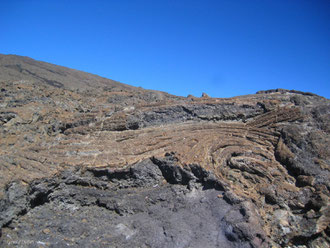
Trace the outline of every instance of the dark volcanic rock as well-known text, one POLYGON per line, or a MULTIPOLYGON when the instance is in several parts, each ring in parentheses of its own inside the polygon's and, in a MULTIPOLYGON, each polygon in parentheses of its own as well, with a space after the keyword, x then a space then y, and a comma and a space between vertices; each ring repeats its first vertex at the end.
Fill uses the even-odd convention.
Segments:
MULTIPOLYGON (((16 205, 10 209, 4 209, 1 213, 5 218, 7 222, 2 230, 1 247, 19 246, 24 247, 34 247, 40 245, 52 247, 171 247, 258 247, 267 245, 265 235, 258 221, 252 205, 248 202, 236 203, 223 199, 225 192, 209 185, 208 179, 195 177, 190 170, 181 169, 171 162, 157 159, 157 165, 150 160, 144 161, 125 170, 115 172, 95 169, 84 171, 66 171, 59 177, 35 181, 28 188, 29 192, 28 196, 22 197, 19 202, 14 202, 19 198, 17 185, 13 184, 7 189, 6 194, 8 201, 16 205)), ((20 195, 24 195, 25 191, 20 190, 20 195)))
POLYGON ((150 110, 143 112, 138 112, 131 115, 128 120, 129 123, 138 123, 140 128, 158 125, 163 125, 173 123, 178 123, 186 121, 245 121, 255 116, 262 114, 265 111, 258 105, 252 106, 248 105, 244 105, 228 104, 221 103, 217 104, 197 104, 181 105, 165 107, 159 108, 155 107, 150 110))

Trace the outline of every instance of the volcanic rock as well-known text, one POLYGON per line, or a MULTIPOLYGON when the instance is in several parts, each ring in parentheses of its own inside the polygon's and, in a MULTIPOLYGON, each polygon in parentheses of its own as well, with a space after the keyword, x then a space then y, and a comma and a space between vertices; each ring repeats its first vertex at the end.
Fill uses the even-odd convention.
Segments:
POLYGON ((243 247, 329 247, 330 224, 329 184, 330 168, 330 101, 315 94, 283 89, 260 91, 255 94, 222 99, 207 97, 178 97, 162 92, 133 87, 87 73, 14 55, 0 55, 0 209, 1 247, 243 247))

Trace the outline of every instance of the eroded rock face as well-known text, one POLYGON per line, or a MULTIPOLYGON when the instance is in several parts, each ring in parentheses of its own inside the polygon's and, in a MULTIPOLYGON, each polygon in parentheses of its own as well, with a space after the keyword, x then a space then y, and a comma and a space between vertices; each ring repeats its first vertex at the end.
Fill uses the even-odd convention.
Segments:
POLYGON ((13 246, 34 247, 38 245, 101 247, 107 244, 118 247, 329 247, 329 190, 330 160, 329 143, 330 103, 328 99, 309 93, 282 89, 262 91, 257 94, 224 99, 184 97, 177 97, 161 92, 143 90, 80 72, 24 58, 0 56, 0 222, 2 229, 1 246, 13 246))

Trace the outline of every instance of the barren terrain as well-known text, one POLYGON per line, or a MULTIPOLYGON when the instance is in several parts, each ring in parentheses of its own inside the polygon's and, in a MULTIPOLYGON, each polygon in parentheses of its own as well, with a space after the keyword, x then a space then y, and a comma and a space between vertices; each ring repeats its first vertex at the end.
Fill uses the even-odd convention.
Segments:
POLYGON ((256 94, 223 99, 204 97, 178 97, 162 92, 137 88, 90 74, 18 56, 0 55, 0 247, 110 247, 329 247, 330 239, 329 177, 330 173, 330 100, 310 93, 282 89, 261 91, 256 94))

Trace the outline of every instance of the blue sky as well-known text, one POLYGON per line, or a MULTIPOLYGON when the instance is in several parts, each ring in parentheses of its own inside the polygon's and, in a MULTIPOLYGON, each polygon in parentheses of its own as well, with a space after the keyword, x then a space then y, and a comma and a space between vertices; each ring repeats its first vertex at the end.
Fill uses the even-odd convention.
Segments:
POLYGON ((330 0, 324 0, 126 0, 92 1, 1 0, 0 5, 0 53, 23 55, 40 60, 89 72, 143 88, 160 90, 183 96, 190 94, 198 96, 205 92, 214 97, 228 97, 245 94, 252 94, 259 90, 275 88, 285 88, 312 92, 330 98, 330 0))

